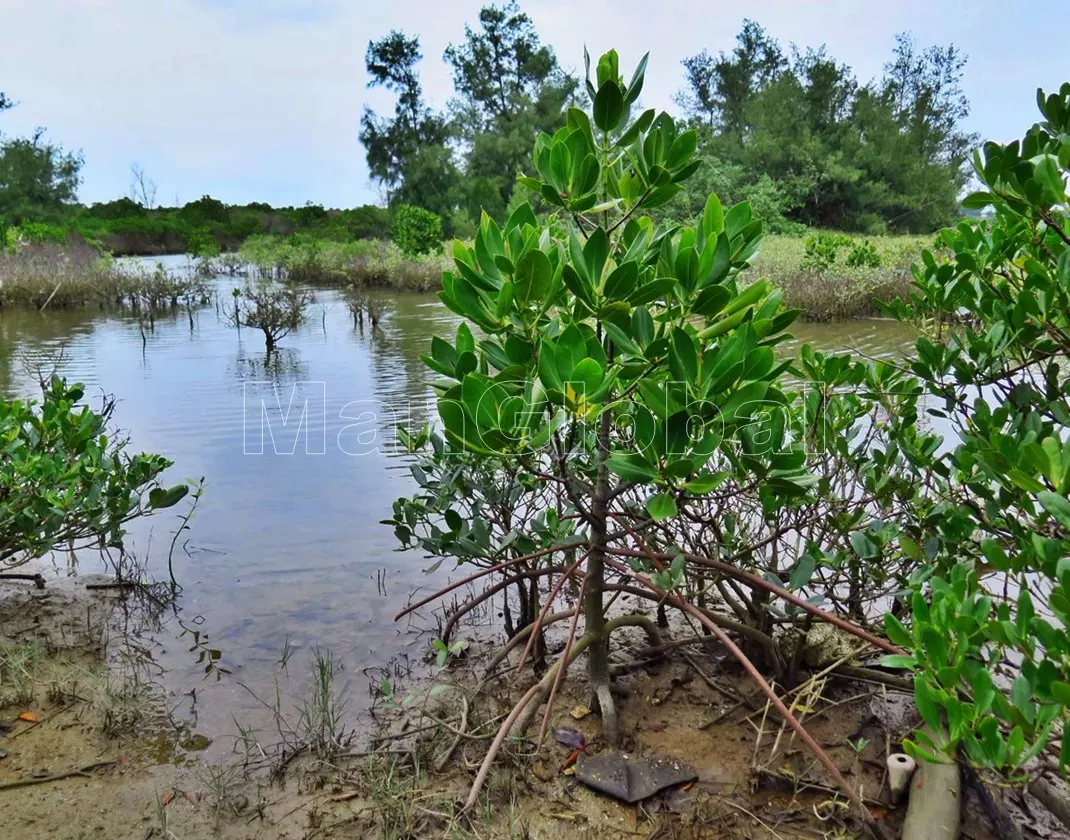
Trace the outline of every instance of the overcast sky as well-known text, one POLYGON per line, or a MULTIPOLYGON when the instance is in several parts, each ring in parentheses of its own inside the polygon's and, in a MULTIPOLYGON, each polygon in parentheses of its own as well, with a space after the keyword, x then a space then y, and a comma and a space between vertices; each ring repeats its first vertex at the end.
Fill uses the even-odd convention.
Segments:
MULTIPOLYGON (((341 207, 381 200, 370 180, 356 134, 364 103, 386 114, 393 110, 389 93, 367 89, 363 58, 368 41, 395 29, 420 35, 424 58, 420 68, 428 100, 440 108, 451 96, 451 78, 441 56, 448 43, 462 40, 464 23, 475 21, 481 2, 473 0, 0 0, 0 89, 21 104, 0 116, 0 133, 18 135, 46 125, 53 140, 84 152, 86 162, 80 198, 86 202, 112 199, 128 192, 130 163, 139 162, 158 185, 161 203, 184 202, 208 193, 231 204, 265 200, 275 205, 315 203, 341 207)), ((1035 121, 1035 87, 1053 88, 1070 79, 1070 51, 1063 3, 948 0, 750 0, 746 3, 641 0, 529 0, 521 5, 567 69, 581 69, 584 42, 594 55, 616 46, 627 74, 644 51, 652 51, 642 103, 673 110, 672 95, 682 84, 681 58, 702 50, 730 49, 745 15, 758 21, 784 44, 827 45, 832 56, 850 65, 863 83, 878 75, 891 54, 895 32, 911 31, 922 44, 955 42, 970 55, 963 85, 973 108, 967 126, 987 138, 1011 139, 1035 121)))

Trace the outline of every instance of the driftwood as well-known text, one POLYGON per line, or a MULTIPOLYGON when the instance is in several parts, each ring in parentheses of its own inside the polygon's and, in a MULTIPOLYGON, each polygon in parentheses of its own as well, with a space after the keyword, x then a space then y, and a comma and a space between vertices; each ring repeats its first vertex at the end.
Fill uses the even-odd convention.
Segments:
POLYGON ((1066 827, 1070 830, 1070 805, 1065 790, 1043 777, 1041 777, 1030 784, 1028 790, 1050 812, 1066 827))

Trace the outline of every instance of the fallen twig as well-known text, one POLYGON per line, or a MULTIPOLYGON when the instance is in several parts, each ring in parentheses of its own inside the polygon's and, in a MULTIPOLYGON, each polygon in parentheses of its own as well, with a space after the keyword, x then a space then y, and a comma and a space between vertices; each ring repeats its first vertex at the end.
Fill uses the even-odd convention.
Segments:
POLYGON ((117 761, 103 761, 59 773, 36 777, 31 777, 1 784, 0 791, 9 790, 28 786, 53 782, 76 776, 89 777, 91 771, 116 765, 117 761))
POLYGON ((30 574, 8 573, 0 574, 0 580, 26 580, 34 583, 37 589, 44 589, 46 581, 42 575, 38 574, 28 575, 30 574))

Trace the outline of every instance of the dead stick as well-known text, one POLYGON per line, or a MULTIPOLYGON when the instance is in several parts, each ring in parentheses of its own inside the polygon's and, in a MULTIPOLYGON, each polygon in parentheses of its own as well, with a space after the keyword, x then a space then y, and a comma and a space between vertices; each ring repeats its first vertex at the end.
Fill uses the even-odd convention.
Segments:
POLYGON ((0 574, 0 580, 24 580, 33 582, 37 589, 44 589, 46 583, 45 578, 39 574, 28 575, 30 574, 8 573, 0 574))
POLYGON ((59 773, 38 777, 32 777, 0 784, 0 791, 14 789, 34 785, 48 783, 76 776, 89 776, 90 771, 115 765, 116 761, 103 761, 59 773))

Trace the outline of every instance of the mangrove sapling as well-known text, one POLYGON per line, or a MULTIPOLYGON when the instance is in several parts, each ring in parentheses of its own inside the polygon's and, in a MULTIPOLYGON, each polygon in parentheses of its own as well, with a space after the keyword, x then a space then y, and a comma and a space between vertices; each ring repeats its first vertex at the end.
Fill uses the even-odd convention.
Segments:
MULTIPOLYGON (((613 51, 599 59, 595 81, 587 80, 594 116, 572 107, 560 131, 536 138, 533 176, 521 180, 555 209, 541 221, 527 203, 516 208, 503 227, 485 215, 472 245, 453 243, 454 270, 444 273, 441 300, 464 319, 452 343, 435 337, 424 362, 439 375, 439 429, 399 433, 417 457, 411 469, 421 491, 395 502, 391 524, 401 544, 482 568, 405 612, 468 583, 502 572, 522 612, 510 635, 526 629, 535 641, 565 578, 580 595, 563 653, 525 694, 502 724, 465 806, 472 808, 491 763, 510 732, 525 728, 581 652, 587 655, 587 683, 609 744, 618 741, 620 727, 610 686, 609 638, 619 626, 639 626, 655 648, 662 643, 658 629, 646 615, 608 617, 606 592, 631 578, 660 599, 664 595, 724 641, 728 636, 692 603, 716 583, 735 593, 742 619, 773 644, 774 611, 762 575, 729 566, 711 579, 705 556, 727 553, 799 590, 817 568, 809 540, 841 551, 860 518, 881 508, 885 497, 865 484, 865 454, 850 433, 847 444, 827 442, 816 432, 853 430, 872 414, 874 399, 826 397, 834 416, 826 421, 809 413, 808 393, 784 390, 781 379, 791 360, 778 362, 773 351, 798 312, 781 310, 781 296, 766 282, 738 283, 758 245, 762 228, 744 202, 725 211, 713 195, 693 227, 659 226, 645 213, 669 200, 695 170, 696 134, 651 110, 631 120, 630 107, 642 88, 646 60, 625 85, 613 51), (720 521, 716 551, 707 551, 711 518, 720 521), (626 545, 639 535, 644 550, 628 555, 626 545), (857 518, 841 516, 849 502, 861 510, 857 518)), ((821 358, 812 367, 830 382, 865 380, 864 366, 821 358)), ((855 803, 860 801, 812 739, 805 739, 855 803)), ((748 657, 730 645, 750 673, 768 689, 748 657)), ((853 623, 818 609, 817 615, 863 633, 853 623)), ((801 729, 782 705, 777 707, 793 727, 801 729)))
POLYGON ((108 435, 114 402, 107 401, 99 412, 79 404, 85 391, 55 376, 43 388, 42 402, 0 398, 0 438, 5 450, 5 468, 0 473, 0 569, 10 569, 45 555, 60 545, 73 551, 84 548, 121 547, 126 524, 178 503, 189 489, 184 483, 165 488, 158 479, 172 463, 158 454, 128 454, 125 440, 108 435))
POLYGON ((311 292, 295 285, 263 281, 256 283, 248 283, 240 290, 234 289, 232 306, 225 314, 230 323, 239 329, 244 326, 260 330, 264 334, 266 349, 269 355, 280 340, 298 328, 306 321, 308 308, 315 300, 311 292))
POLYGON ((889 637, 910 653, 887 661, 914 673, 916 704, 929 730, 949 735, 938 744, 922 730, 903 747, 920 760, 964 759, 1010 780, 1021 781, 1036 771, 1035 759, 1061 739, 1057 763, 1064 776, 1070 763, 1070 740, 1065 731, 1070 703, 1070 400, 1067 365, 1070 349, 1070 220, 1066 187, 1070 166, 1070 82, 1054 94, 1036 96, 1043 118, 1021 140, 1005 145, 988 142, 973 160, 982 190, 967 197, 965 206, 995 209, 991 221, 964 222, 940 235, 945 254, 925 253, 916 273, 916 292, 910 304, 888 308, 895 316, 922 324, 951 320, 955 327, 917 339, 912 369, 933 401, 930 411, 950 425, 958 441, 945 447, 939 437, 901 428, 893 442, 910 457, 912 482, 899 484, 904 507, 897 550, 920 566, 898 618, 890 614, 885 621, 889 637), (1010 676, 1003 682, 993 678, 1002 671, 1010 676))

